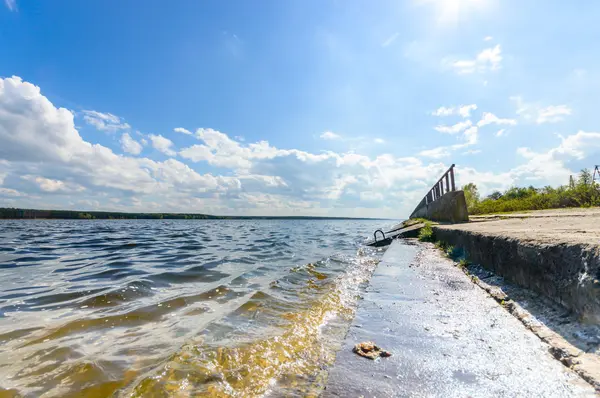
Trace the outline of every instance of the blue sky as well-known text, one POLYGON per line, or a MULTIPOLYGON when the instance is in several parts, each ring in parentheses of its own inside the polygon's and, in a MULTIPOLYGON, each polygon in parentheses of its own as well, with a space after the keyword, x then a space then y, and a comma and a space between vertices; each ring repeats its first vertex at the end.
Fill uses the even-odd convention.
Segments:
POLYGON ((306 215, 405 217, 446 167, 456 162, 459 183, 476 182, 483 194, 515 185, 556 185, 566 183, 569 175, 600 162, 600 127, 596 115, 599 104, 600 68, 598 45, 600 2, 481 0, 333 1, 205 1, 160 2, 156 1, 64 1, 42 2, 4 0, 0 19, 0 206, 97 210, 202 212, 219 214, 306 215))

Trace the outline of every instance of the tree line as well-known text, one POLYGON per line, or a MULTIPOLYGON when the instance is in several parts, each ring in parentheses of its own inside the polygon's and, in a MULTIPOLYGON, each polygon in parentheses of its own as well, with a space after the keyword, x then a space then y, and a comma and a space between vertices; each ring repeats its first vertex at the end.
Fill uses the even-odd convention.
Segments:
POLYGON ((32 209, 10 208, 0 208, 0 219, 31 219, 35 218, 50 219, 219 219, 227 217, 214 216, 203 214, 158 213, 134 213, 112 212, 104 212, 100 211, 86 212, 66 210, 42 210, 32 209))
POLYGON ((469 214, 480 214, 561 208, 600 206, 600 186, 593 181, 592 175, 588 169, 583 169, 576 178, 571 177, 568 185, 563 185, 558 187, 546 186, 542 188, 528 187, 512 187, 503 192, 496 191, 485 197, 481 198, 476 185, 472 183, 463 186, 469 214))
POLYGON ((203 214, 185 213, 129 213, 121 212, 89 211, 85 212, 68 210, 44 210, 32 209, 10 208, 0 208, 0 219, 188 219, 192 220, 211 219, 229 220, 252 219, 268 219, 272 220, 283 219, 303 219, 326 220, 365 220, 370 218, 329 217, 295 216, 223 216, 203 214))

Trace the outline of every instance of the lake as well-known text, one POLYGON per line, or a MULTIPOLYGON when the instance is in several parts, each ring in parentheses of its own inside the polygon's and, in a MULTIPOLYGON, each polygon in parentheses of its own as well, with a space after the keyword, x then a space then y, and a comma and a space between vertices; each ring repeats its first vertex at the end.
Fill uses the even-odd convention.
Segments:
POLYGON ((357 301, 382 253, 362 246, 363 241, 386 221, 355 220, 0 220, 0 397, 95 397, 288 396, 307 396, 319 394, 351 320, 357 301))

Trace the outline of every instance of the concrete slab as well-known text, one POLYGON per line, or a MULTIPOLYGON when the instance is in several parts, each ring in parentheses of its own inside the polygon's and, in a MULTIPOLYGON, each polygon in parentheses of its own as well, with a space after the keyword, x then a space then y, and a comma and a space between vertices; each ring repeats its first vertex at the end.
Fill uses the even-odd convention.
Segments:
POLYGON ((546 244, 579 244, 596 245, 600 244, 600 208, 580 208, 576 209, 556 209, 516 213, 498 214, 479 216, 469 216, 472 222, 461 224, 440 225, 436 228, 451 230, 464 231, 490 236, 506 237, 523 242, 546 244))
POLYGON ((360 304, 350 330, 331 370, 324 397, 487 397, 491 396, 508 397, 551 397, 596 396, 593 388, 551 356, 546 345, 483 291, 474 285, 465 274, 435 250, 422 245, 412 245, 396 240, 389 248, 374 274, 366 294, 360 304), (355 343, 371 340, 392 353, 392 357, 373 361, 358 356, 351 351, 355 343))

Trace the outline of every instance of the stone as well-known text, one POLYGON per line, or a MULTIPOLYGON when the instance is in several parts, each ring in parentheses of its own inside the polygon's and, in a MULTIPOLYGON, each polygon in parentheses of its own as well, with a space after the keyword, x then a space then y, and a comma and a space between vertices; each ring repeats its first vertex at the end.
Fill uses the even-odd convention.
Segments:
POLYGON ((374 343, 369 341, 363 342, 355 345, 353 351, 355 353, 363 357, 374 360, 380 357, 390 357, 391 353, 387 351, 383 350, 374 343))

